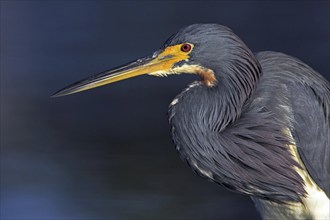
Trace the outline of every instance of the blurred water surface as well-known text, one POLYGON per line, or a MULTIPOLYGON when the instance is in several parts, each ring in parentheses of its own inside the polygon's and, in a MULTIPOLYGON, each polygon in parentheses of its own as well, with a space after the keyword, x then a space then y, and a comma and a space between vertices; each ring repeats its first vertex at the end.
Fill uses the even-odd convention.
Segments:
POLYGON ((231 27, 253 51, 268 50, 281 51, 297 57, 330 79, 329 70, 329 1, 291 2, 231 1, 37 1, 1 1, 1 182, 1 208, 0 217, 5 220, 98 219, 260 219, 249 197, 230 192, 215 184, 206 181, 194 174, 179 158, 170 140, 166 114, 169 103, 187 84, 196 78, 192 76, 175 76, 167 78, 156 78, 143 76, 79 94, 55 99, 48 98, 52 93, 66 85, 87 76, 149 54, 160 47, 167 37, 182 27, 194 23, 219 23, 231 27))

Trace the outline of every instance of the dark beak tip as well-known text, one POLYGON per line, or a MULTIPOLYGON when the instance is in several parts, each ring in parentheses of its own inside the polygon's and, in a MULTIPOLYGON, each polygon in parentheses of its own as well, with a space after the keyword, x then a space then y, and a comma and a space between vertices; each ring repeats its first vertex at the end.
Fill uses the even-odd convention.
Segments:
POLYGON ((61 90, 59 91, 58 91, 51 95, 50 98, 56 98, 68 95, 68 94, 65 93, 65 91, 61 90))
POLYGON ((54 94, 49 97, 51 98, 55 98, 60 97, 60 95, 56 93, 54 93, 54 94))

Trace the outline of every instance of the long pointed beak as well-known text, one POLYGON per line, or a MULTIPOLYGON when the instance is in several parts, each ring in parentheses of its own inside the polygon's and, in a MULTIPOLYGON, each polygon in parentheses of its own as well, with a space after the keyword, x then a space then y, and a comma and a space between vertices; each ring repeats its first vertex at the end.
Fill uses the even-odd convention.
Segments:
POLYGON ((180 61, 185 60, 189 58, 188 54, 177 53, 179 46, 170 46, 161 52, 157 52, 151 57, 146 57, 116 68, 109 70, 103 72, 87 78, 66 87, 55 93, 52 97, 56 97, 63 96, 83 91, 111 83, 141 75, 147 74, 157 76, 161 76, 169 74, 172 70, 173 65, 180 61))
POLYGON ((161 71, 161 72, 165 71, 169 71, 173 63, 173 56, 168 56, 164 57, 146 57, 110 70, 108 70, 72 84, 64 88, 52 95, 52 97, 58 97, 67 95, 83 91, 105 85, 111 83, 130 78, 145 74, 152 74, 161 71))
MULTIPOLYGON (((169 46, 164 49, 165 50, 155 52, 152 57, 146 57, 127 64, 98 74, 80 81, 68 86, 52 95, 52 97, 57 97, 71 94, 83 91, 111 83, 141 75, 147 74, 155 76, 163 76, 168 74, 178 73, 173 68, 175 64, 181 61, 188 60, 190 56, 189 55, 190 52, 181 52, 181 44, 177 45, 169 46)), ((190 45, 192 49, 194 45, 190 45)))

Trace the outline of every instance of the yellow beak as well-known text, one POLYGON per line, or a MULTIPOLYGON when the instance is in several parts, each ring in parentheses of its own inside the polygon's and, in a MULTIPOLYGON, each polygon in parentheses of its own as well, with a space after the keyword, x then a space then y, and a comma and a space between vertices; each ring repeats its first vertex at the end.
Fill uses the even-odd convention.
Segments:
POLYGON ((153 75, 157 76, 166 74, 170 73, 174 64, 180 61, 188 59, 189 55, 186 53, 182 53, 179 49, 181 45, 176 45, 168 47, 162 52, 151 57, 146 57, 119 67, 103 72, 80 81, 66 87, 52 95, 52 97, 56 97, 63 96, 83 91, 111 83, 145 74, 153 75))

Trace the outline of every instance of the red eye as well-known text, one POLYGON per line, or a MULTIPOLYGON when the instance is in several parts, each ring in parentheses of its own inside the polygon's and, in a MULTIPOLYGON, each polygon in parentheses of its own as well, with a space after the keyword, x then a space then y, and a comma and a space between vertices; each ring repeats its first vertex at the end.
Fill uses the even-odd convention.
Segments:
POLYGON ((191 49, 192 48, 190 44, 183 44, 181 47, 181 51, 185 52, 189 52, 191 49))

